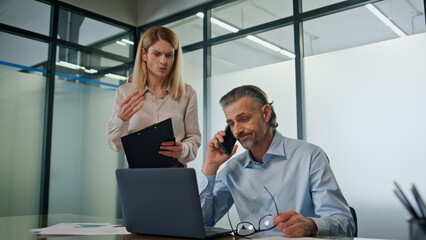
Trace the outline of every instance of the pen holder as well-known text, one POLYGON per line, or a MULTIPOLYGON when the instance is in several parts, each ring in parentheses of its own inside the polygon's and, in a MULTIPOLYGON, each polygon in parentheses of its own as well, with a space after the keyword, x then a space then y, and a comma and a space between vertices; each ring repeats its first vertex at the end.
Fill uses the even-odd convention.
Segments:
POLYGON ((409 222, 409 228, 410 236, 410 240, 426 240, 426 219, 410 219, 409 222))

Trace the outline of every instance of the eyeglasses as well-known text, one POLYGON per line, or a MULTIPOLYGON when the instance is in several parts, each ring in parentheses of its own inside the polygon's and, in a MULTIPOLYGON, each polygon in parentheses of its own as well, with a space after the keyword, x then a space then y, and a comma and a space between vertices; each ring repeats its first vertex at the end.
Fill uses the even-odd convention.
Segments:
MULTIPOLYGON (((228 218, 228 219, 231 229, 235 236, 248 236, 256 233, 270 230, 276 227, 273 223, 273 216, 272 214, 268 214, 264 216, 259 220, 257 229, 252 223, 245 221, 241 222, 237 224, 235 230, 234 229, 231 222, 229 215, 229 210, 227 214, 228 218)), ((276 214, 278 215, 279 213, 277 205, 272 195, 266 187, 264 187, 267 192, 271 197, 273 202, 276 209, 276 214)))

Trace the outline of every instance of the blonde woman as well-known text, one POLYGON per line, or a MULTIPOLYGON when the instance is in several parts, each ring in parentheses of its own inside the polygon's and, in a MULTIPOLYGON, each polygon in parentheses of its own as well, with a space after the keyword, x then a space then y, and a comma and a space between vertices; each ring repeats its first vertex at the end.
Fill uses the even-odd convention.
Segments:
POLYGON ((182 52, 178 37, 173 31, 165 27, 152 27, 143 34, 139 42, 133 72, 128 81, 117 89, 113 110, 113 115, 108 125, 108 139, 110 147, 115 151, 123 151, 121 137, 140 130, 169 118, 172 118, 173 128, 176 142, 163 142, 160 148, 160 154, 179 159, 179 164, 173 167, 186 167, 186 163, 194 160, 201 142, 201 135, 199 129, 196 93, 192 87, 184 82, 182 75, 182 52))

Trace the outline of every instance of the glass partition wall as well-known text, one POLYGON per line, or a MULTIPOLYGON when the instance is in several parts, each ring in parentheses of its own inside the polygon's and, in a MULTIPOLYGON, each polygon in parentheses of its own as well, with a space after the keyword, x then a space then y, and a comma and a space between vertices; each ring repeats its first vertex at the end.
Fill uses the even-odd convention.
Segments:
MULTIPOLYGON (((174 30, 181 39, 184 52, 184 79, 197 91, 199 119, 203 140, 197 158, 188 165, 200 172, 206 145, 216 131, 225 128, 224 114, 218 103, 219 98, 234 87, 245 84, 254 84, 263 88, 274 103, 278 118, 278 130, 288 137, 307 140, 324 148, 348 202, 358 211, 359 237, 408 239, 407 215, 390 191, 391 180, 399 180, 407 189, 409 183, 415 182, 420 191, 426 193, 421 171, 425 167, 420 152, 425 141, 418 137, 426 134, 423 122, 426 118, 423 108, 426 73, 420 63, 425 62, 425 8, 423 0, 360 0, 356 1, 278 0, 238 0, 210 1, 143 26, 138 29, 57 1, 13 0, 0 3, 1 8, 9 11, 0 17, 1 108, 6 114, 1 114, 1 149, 0 216, 46 213, 60 213, 106 217, 121 217, 116 191, 114 169, 124 167, 124 156, 109 149, 106 142, 106 125, 110 117, 115 90, 130 74, 137 38, 136 33, 155 25, 164 25, 174 30), (27 173, 25 178, 16 178, 16 171, 27 173), (362 188, 357 184, 359 175, 363 175, 362 188), (381 222, 384 227, 373 227, 375 222, 381 222), (17 145, 26 151, 16 150, 17 145)), ((237 222, 236 210, 231 209, 231 218, 237 222)), ((217 223, 222 227, 229 227, 226 219, 217 223)))
POLYGON ((0 49, 0 109, 2 113, 0 117, 0 191, 0 216, 31 214, 38 214, 42 147, 43 143, 43 125, 46 84, 46 70, 40 68, 32 67, 28 60, 36 48, 39 54, 34 61, 39 62, 46 62, 48 54, 48 47, 46 43, 29 39, 6 33, 0 32, 1 51, 0 49), (22 53, 18 57, 14 54, 18 52, 22 53), (7 50, 4 46, 8 46, 7 50))
POLYGON ((76 216, 92 216, 112 218, 121 217, 116 188, 114 170, 124 166, 124 156, 109 149, 106 138, 108 120, 110 119, 116 88, 125 81, 132 67, 136 34, 136 28, 106 18, 56 1, 13 0, 0 2, 0 6, 4 13, 0 17, 0 69, 1 113, 0 186, 0 217, 13 216, 47 214, 51 216, 47 222, 38 222, 34 217, 34 222, 28 223, 28 229, 55 223, 55 214, 67 214, 72 221, 83 221, 76 216))
POLYGON ((83 47, 77 48, 72 45, 68 46, 61 41, 56 47, 55 76, 55 86, 53 102, 52 138, 49 182, 49 198, 48 213, 64 213, 74 215, 100 216, 113 218, 120 214, 114 170, 124 166, 123 153, 116 153, 111 150, 106 143, 106 127, 112 113, 112 106, 115 96, 115 90, 129 75, 132 66, 135 36, 131 28, 112 24, 80 13, 71 8, 61 7, 59 11, 58 32, 57 38, 83 47))

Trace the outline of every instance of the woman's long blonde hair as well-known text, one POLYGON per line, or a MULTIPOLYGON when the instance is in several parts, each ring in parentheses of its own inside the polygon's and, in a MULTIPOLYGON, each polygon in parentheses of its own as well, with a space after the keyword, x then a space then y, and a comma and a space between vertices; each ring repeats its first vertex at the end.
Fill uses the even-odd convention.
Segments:
POLYGON ((142 60, 142 48, 148 53, 148 49, 160 39, 169 42, 175 50, 174 62, 171 70, 165 83, 165 87, 169 87, 171 97, 178 100, 185 94, 185 84, 182 75, 183 62, 182 55, 183 55, 179 40, 176 34, 171 29, 164 27, 156 26, 147 30, 142 36, 139 42, 132 75, 129 78, 129 82, 132 82, 134 89, 144 93, 147 85, 148 73, 146 62, 142 60))

